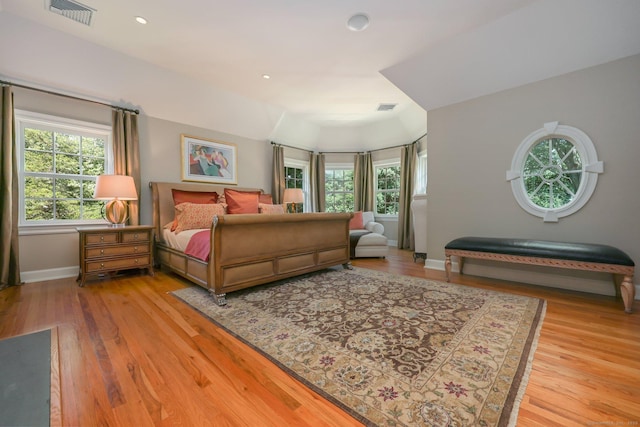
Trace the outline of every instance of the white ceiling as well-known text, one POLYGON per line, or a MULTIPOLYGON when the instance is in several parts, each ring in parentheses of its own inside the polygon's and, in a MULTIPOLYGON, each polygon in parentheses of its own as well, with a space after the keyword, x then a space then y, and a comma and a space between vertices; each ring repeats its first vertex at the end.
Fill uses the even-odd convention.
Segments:
MULTIPOLYGON (((563 32, 562 22, 576 28, 593 22, 572 22, 572 16, 565 16, 566 9, 594 9, 589 17, 597 20, 602 8, 619 8, 624 19, 625 8, 634 11, 626 20, 637 23, 640 0, 395 0, 134 0, 80 0, 97 11, 89 27, 47 11, 49 0, 0 0, 0 8, 9 34, 18 34, 21 29, 35 24, 48 30, 33 34, 33 49, 51 50, 46 43, 83 46, 88 58, 99 60, 115 53, 128 59, 132 69, 145 71, 150 82, 153 78, 149 67, 182 80, 194 92, 209 95, 215 87, 217 98, 241 97, 254 102, 249 109, 265 110, 271 132, 247 132, 247 137, 273 139, 273 127, 281 127, 279 135, 286 140, 288 135, 313 147, 318 138, 341 142, 354 134, 338 135, 340 129, 359 129, 358 138, 372 141, 379 137, 396 144, 398 139, 389 123, 403 129, 401 142, 420 136, 426 128, 425 110, 639 52, 637 30, 625 46, 611 53, 611 42, 619 45, 624 33, 611 41, 585 46, 579 61, 532 74, 512 65, 518 61, 505 61, 505 57, 535 56, 555 48, 548 43, 563 32), (350 32, 345 24, 352 14, 361 12, 370 16, 370 26, 362 32, 350 32), (376 112, 379 103, 399 104, 392 112, 376 112), (135 23, 134 16, 145 16, 148 25, 135 23), (550 37, 527 37, 533 32, 549 33, 550 37), (493 72, 499 62, 508 75, 493 72), (300 133, 313 134, 316 140, 300 138, 300 133), (532 16, 540 22, 529 22, 522 16, 532 16), (548 26, 545 17, 551 18, 552 26, 548 26), (564 14, 555 14, 558 5, 564 14), (526 24, 530 29, 513 28, 526 24), (268 80, 261 78, 264 73, 272 77, 268 80), (521 46, 527 51, 516 52, 521 46)), ((46 77, 0 64, 0 74, 66 88, 73 92, 87 92, 80 79, 54 81, 55 69, 46 77)), ((199 111, 156 111, 156 116, 192 123, 180 115, 193 118, 193 124, 206 127, 213 123, 198 122, 199 113, 199 111)), ((153 94, 142 95, 130 89, 126 93, 149 110, 153 94)), ((103 96, 116 88, 94 82, 90 92, 103 96)), ((600 40, 606 40, 613 31, 606 21, 600 24, 600 40)), ((60 67, 78 59, 69 52, 61 53, 60 67)), ((242 133, 219 124, 211 129, 242 133)), ((555 61, 562 61, 563 55, 556 55, 555 61)))

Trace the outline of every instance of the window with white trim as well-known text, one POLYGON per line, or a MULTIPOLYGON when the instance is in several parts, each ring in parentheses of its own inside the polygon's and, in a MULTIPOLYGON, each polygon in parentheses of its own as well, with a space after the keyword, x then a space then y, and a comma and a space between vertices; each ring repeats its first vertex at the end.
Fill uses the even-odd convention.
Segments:
POLYGON ((427 194, 427 153, 428 152, 424 151, 418 154, 416 173, 414 185, 414 194, 427 194))
POLYGON ((20 204, 19 213, 21 226, 36 225, 66 225, 102 222, 102 202, 93 199, 96 177, 102 174, 112 172, 111 139, 111 128, 107 126, 48 115, 16 110, 16 131, 19 159, 20 204))
POLYGON ((309 163, 299 160, 285 158, 284 162, 285 164, 285 188, 298 188, 303 190, 304 198, 304 211, 309 212, 308 202, 309 204, 309 163))
POLYGON ((354 212, 354 168, 352 164, 334 165, 325 165, 325 212, 354 212))
POLYGON ((522 141, 513 158, 511 168, 507 173, 507 180, 511 182, 512 190, 517 201, 523 209, 533 215, 542 217, 545 222, 557 222, 559 218, 573 214, 585 205, 595 190, 598 174, 603 172, 603 162, 598 160, 595 148, 590 138, 583 132, 575 127, 560 125, 556 122, 544 123, 543 128, 536 130, 522 141))
POLYGON ((376 216, 397 217, 399 211, 400 189, 401 176, 400 169, 400 160, 376 163, 374 165, 376 208, 376 216))

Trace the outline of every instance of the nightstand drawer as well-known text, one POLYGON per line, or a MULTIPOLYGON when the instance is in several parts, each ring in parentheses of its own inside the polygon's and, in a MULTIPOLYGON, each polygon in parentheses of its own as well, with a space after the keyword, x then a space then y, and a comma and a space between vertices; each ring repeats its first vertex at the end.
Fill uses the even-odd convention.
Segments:
POLYGON ((86 244, 91 245, 107 243, 118 243, 118 234, 114 233, 86 233, 86 244))
POLYGON ((151 262, 150 255, 146 255, 138 257, 104 261, 87 262, 86 267, 87 273, 102 271, 109 271, 132 268, 141 268, 150 267, 151 262))
POLYGON ((151 240, 150 236, 151 232, 149 231, 135 231, 130 232, 122 232, 122 243, 128 243, 142 241, 149 241, 151 240))
POLYGON ((107 247, 86 248, 86 252, 85 257, 88 259, 93 259, 102 257, 106 257, 122 255, 137 254, 143 255, 151 252, 150 244, 148 243, 141 242, 141 244, 121 245, 119 246, 107 247))

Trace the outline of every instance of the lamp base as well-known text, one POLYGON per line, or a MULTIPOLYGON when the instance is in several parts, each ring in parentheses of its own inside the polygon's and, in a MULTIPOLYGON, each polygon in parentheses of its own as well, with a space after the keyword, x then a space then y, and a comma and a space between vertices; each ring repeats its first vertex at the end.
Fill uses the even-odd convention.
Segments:
POLYGON ((302 203, 301 203, 290 202, 286 203, 286 212, 289 213, 303 213, 303 208, 304 204, 302 203))
POLYGON ((105 219, 109 222, 111 227, 124 227, 125 223, 128 218, 128 211, 126 203, 118 199, 114 199, 106 203, 104 213, 105 219))

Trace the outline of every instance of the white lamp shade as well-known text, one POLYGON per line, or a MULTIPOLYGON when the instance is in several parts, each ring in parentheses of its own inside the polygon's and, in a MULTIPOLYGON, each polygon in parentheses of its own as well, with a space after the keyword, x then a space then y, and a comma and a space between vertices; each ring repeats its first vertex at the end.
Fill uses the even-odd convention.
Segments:
POLYGON ((124 175, 101 175, 97 177, 94 195, 94 198, 98 200, 110 200, 114 199, 125 200, 137 200, 137 194, 134 181, 132 177, 124 175))
POLYGON ((288 188, 284 190, 284 195, 283 199, 284 203, 304 203, 304 197, 302 189, 296 188, 288 188))

